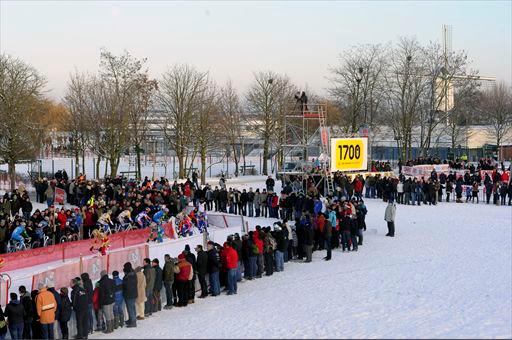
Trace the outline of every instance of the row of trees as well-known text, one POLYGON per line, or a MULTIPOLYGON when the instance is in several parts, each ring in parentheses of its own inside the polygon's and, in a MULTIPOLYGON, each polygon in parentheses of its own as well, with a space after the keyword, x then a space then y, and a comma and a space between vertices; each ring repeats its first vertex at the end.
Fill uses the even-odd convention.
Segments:
POLYGON ((401 38, 397 43, 385 45, 362 45, 356 46, 342 53, 340 64, 330 69, 332 85, 329 92, 343 111, 342 127, 349 133, 355 133, 362 124, 377 130, 380 125, 391 126, 403 159, 411 159, 413 143, 419 145, 421 154, 427 155, 438 137, 433 134, 448 134, 451 138, 451 147, 455 148, 460 143, 465 128, 471 124, 482 124, 491 125, 496 136, 496 142, 498 146, 512 125, 511 88, 501 83, 485 89, 477 71, 471 69, 468 57, 464 51, 447 51, 437 43, 422 45, 415 39, 401 38))
MULTIPOLYGON (((267 172, 267 161, 272 154, 282 163, 284 156, 284 116, 298 89, 287 76, 270 71, 254 73, 254 80, 245 94, 240 95, 231 83, 217 85, 209 74, 188 65, 173 65, 157 79, 152 79, 146 66, 146 59, 138 59, 126 52, 118 56, 102 49, 98 71, 94 73, 76 71, 70 76, 62 103, 53 103, 44 97, 45 78, 32 67, 15 57, 0 55, 0 157, 9 164, 9 173, 14 180, 16 163, 21 159, 33 158, 50 128, 69 133, 76 166, 83 165, 86 150, 92 151, 98 158, 108 161, 111 177, 117 174, 121 155, 128 149, 135 149, 139 175, 141 164, 141 154, 151 129, 160 129, 177 156, 180 178, 185 177, 194 158, 200 156, 202 181, 206 173, 207 155, 215 151, 229 152, 237 167, 246 154, 245 147, 249 132, 258 137, 263 143, 263 172, 267 172)), ((462 51, 446 52, 438 45, 433 43, 423 46, 413 39, 402 38, 394 45, 361 45, 342 52, 340 64, 330 69, 330 98, 318 98, 308 91, 308 96, 324 103, 328 109, 327 125, 339 127, 348 135, 356 133, 362 124, 375 130, 384 125, 392 128, 403 159, 410 159, 413 142, 420 145, 421 152, 426 155, 435 143, 437 130, 451 135, 453 149, 459 143, 465 127, 471 124, 486 124, 494 127, 498 146, 512 126, 512 97, 510 87, 500 83, 483 92, 476 71, 471 70, 467 55, 462 51)))
POLYGON ((145 66, 146 59, 138 60, 126 52, 122 55, 116 56, 107 51, 102 51, 98 75, 76 72, 70 78, 64 101, 69 110, 69 116, 64 129, 72 134, 73 148, 77 165, 80 155, 84 155, 86 149, 94 152, 98 159, 106 159, 110 165, 110 176, 116 176, 120 157, 123 151, 133 146, 137 155, 137 165, 140 174, 142 144, 147 141, 149 129, 160 129, 176 155, 178 162, 178 177, 186 177, 192 161, 199 155, 201 160, 201 174, 203 182, 206 173, 207 155, 214 151, 229 149, 237 167, 244 153, 243 147, 246 137, 246 128, 249 124, 263 140, 263 169, 267 168, 267 159, 283 131, 282 121, 287 101, 293 97, 292 92, 295 88, 287 77, 270 72, 255 73, 255 82, 243 99, 229 81, 225 86, 218 86, 207 72, 201 72, 188 65, 179 64, 171 67, 157 80, 151 79, 145 66), (251 125, 246 113, 252 113, 258 120, 251 125))

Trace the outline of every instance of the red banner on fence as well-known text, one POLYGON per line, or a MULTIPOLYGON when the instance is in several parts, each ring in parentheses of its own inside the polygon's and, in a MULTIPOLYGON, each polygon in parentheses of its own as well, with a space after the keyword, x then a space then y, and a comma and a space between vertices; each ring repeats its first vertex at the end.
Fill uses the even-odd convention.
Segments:
POLYGON ((48 287, 54 287, 58 291, 62 287, 70 287, 70 280, 75 277, 79 276, 80 273, 79 262, 75 263, 65 264, 53 269, 37 274, 33 276, 32 286, 32 290, 38 289, 40 283, 41 283, 48 287))
POLYGON ((64 204, 65 202, 65 190, 61 188, 55 188, 55 203, 64 204))
POLYGON ((116 270, 121 272, 125 263, 127 262, 131 262, 134 269, 138 266, 142 266, 144 257, 145 258, 149 256, 146 244, 141 246, 131 248, 118 251, 108 254, 108 268, 109 272, 116 270))
POLYGON ((102 270, 108 270, 108 256, 100 256, 98 255, 91 258, 82 259, 82 264, 81 273, 88 273, 91 280, 97 280, 101 278, 100 274, 102 270))

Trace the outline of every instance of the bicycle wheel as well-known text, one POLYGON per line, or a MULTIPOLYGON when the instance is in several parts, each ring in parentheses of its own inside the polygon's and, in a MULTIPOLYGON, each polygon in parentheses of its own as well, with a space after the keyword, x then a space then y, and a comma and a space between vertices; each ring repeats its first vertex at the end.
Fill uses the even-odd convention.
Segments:
POLYGON ((69 237, 69 241, 71 242, 78 241, 79 239, 78 234, 73 234, 69 237))
POLYGON ((54 244, 52 243, 54 243, 52 238, 48 238, 45 243, 45 246, 50 246, 54 244))
POLYGON ((60 243, 64 243, 68 242, 68 237, 64 235, 65 236, 62 236, 59 240, 60 243))
POLYGON ((7 252, 10 253, 14 253, 16 250, 16 246, 12 245, 14 244, 9 243, 7 247, 7 252))

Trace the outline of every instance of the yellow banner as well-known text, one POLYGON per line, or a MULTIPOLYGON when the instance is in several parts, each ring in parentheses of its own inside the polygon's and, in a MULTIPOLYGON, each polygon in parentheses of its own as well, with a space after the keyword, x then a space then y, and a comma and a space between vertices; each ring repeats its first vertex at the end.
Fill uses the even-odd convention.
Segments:
POLYGON ((344 171, 367 170, 367 138, 333 138, 331 141, 331 172, 340 171, 344 171))

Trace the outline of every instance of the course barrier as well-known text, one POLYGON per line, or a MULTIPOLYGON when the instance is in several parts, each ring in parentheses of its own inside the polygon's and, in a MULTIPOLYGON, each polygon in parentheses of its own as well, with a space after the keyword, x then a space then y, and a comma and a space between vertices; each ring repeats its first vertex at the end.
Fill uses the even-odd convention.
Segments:
POLYGON ((111 252, 104 256, 97 255, 89 258, 84 258, 80 257, 78 261, 61 265, 58 267, 35 274, 32 280, 32 289, 38 289, 39 284, 42 283, 50 287, 52 286, 57 288, 70 286, 70 280, 75 277, 80 276, 82 273, 87 272, 91 280, 95 281, 100 279, 101 270, 105 270, 109 273, 114 270, 122 270, 124 263, 130 262, 135 266, 142 265, 143 259, 149 255, 148 245, 141 245, 111 252))
MULTIPOLYGON (((44 247, 26 250, 2 255, 5 263, 3 270, 6 271, 16 270, 56 261, 64 261, 82 256, 92 255, 90 249, 93 240, 79 240, 81 241, 70 242, 44 247)), ((110 246, 109 250, 114 250, 142 244, 146 242, 150 232, 149 228, 120 232, 109 236, 110 246)), ((164 233, 170 238, 175 238, 174 228, 171 222, 163 225, 164 233)))
MULTIPOLYGON (((222 213, 210 213, 213 218, 207 233, 197 234, 182 238, 177 238, 174 232, 174 227, 170 222, 164 225, 165 234, 169 237, 162 243, 146 243, 150 229, 129 231, 112 235, 114 249, 110 248, 106 256, 90 255, 89 249, 91 244, 90 240, 81 241, 9 254, 5 254, 11 262, 4 273, 0 275, 0 305, 6 306, 10 290, 16 292, 21 284, 36 290, 41 282, 54 286, 57 290, 61 287, 69 287, 71 279, 87 272, 93 282, 99 280, 101 271, 107 270, 110 276, 113 270, 118 270, 123 277, 122 269, 125 262, 131 262, 134 267, 141 266, 144 258, 159 258, 162 266, 165 253, 176 257, 188 243, 192 250, 198 244, 205 246, 208 239, 222 244, 228 235, 241 231, 243 225, 248 232, 248 222, 244 220, 242 216, 222 213), (37 264, 41 265, 38 267, 31 267, 37 264), (78 257, 71 257, 77 253, 78 257), (56 264, 53 258, 57 259, 56 264)), ((75 332, 75 321, 73 317, 69 325, 71 331, 75 332)), ((200 290, 198 281, 196 281, 196 291, 200 290)))

